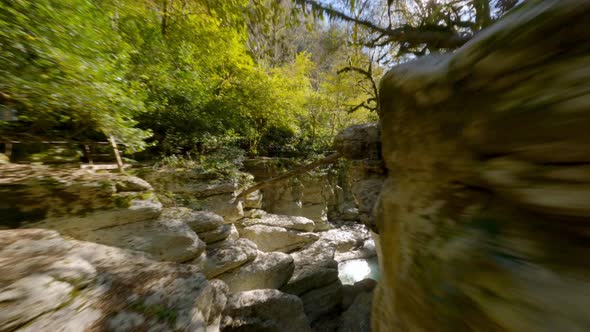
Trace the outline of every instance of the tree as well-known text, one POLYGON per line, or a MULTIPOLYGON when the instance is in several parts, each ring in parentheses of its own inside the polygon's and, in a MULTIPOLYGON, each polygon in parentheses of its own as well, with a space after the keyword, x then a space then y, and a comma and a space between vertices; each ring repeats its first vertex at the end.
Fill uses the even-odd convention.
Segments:
MULTIPOLYGON (((352 10, 353 14, 317 0, 293 0, 305 10, 309 10, 316 15, 326 15, 331 18, 346 21, 367 29, 371 32, 371 38, 364 44, 369 47, 388 46, 392 47, 396 46, 399 54, 410 53, 421 55, 427 52, 450 50, 458 48, 472 38, 474 34, 491 24, 518 4, 515 0, 407 0, 387 0, 386 4, 377 5, 381 10, 381 15, 354 15, 354 10, 361 1, 349 0, 344 0, 344 5, 348 5, 352 10)), ((365 0, 364 4, 369 3, 365 0)))

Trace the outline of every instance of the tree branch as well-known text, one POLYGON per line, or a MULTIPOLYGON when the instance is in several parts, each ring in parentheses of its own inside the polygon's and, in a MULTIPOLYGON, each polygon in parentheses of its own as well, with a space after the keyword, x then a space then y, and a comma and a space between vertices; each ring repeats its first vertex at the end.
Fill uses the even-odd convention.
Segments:
POLYGON ((383 35, 387 36, 389 41, 394 42, 402 42, 414 46, 416 45, 427 44, 432 48, 445 49, 455 49, 461 46, 471 39, 473 35, 467 34, 462 34, 443 30, 448 30, 447 27, 442 26, 437 29, 422 28, 418 28, 407 26, 394 29, 381 27, 369 21, 355 18, 331 7, 323 4, 315 0, 295 0, 295 2, 303 6, 307 5, 311 6, 312 10, 321 12, 326 14, 330 17, 358 24, 383 35))

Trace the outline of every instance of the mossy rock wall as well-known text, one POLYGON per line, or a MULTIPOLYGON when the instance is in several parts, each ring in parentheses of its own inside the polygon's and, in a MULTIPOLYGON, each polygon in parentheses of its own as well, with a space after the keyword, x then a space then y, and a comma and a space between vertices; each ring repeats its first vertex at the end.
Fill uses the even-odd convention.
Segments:
POLYGON ((373 304, 373 331, 586 331, 590 330, 590 210, 590 16, 590 2, 583 0, 528 1, 454 53, 427 57, 399 66, 388 73, 381 82, 382 153, 388 170, 388 177, 381 193, 376 217, 380 235, 381 280, 373 304))

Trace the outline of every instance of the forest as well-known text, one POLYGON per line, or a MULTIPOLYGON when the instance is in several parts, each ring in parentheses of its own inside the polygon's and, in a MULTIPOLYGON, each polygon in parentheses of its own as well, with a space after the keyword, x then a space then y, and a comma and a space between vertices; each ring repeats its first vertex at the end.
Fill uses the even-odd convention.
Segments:
POLYGON ((447 51, 459 47, 475 33, 516 5, 516 1, 397 1, 227 0, 50 0, 28 1, 2 1, 0 9, 0 65, 0 137, 4 140, 41 140, 102 141, 111 136, 126 147, 124 152, 138 158, 203 155, 222 149, 236 149, 251 156, 303 157, 328 151, 334 137, 343 127, 377 120, 377 83, 386 69, 409 59, 436 51, 447 51))

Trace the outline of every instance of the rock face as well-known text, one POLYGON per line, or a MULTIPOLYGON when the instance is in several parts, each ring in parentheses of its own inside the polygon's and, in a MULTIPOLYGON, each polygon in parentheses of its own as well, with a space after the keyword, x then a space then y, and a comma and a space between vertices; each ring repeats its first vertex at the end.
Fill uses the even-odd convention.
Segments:
POLYGON ((0 325, 3 331, 128 331, 136 329, 159 331, 214 331, 219 329, 222 311, 226 303, 227 286, 218 281, 210 282, 192 266, 158 262, 149 259, 144 255, 88 242, 65 240, 55 231, 32 229, 0 231, 0 297, 2 304, 0 315, 0 325))
MULTIPOLYGON (((313 171, 306 174, 294 177, 290 179, 265 188, 261 190, 263 195, 262 208, 268 212, 280 215, 299 216, 313 220, 315 223, 314 231, 323 230, 331 228, 327 222, 328 202, 334 194, 334 189, 324 174, 320 171, 313 171)), ((256 181, 258 182, 274 177, 300 165, 295 161, 288 159, 278 159, 261 158, 257 159, 245 160, 244 165, 246 171, 254 175, 256 181)))
POLYGON ((352 160, 359 160, 368 159, 379 160, 381 151, 381 129, 378 122, 357 125, 347 128, 338 134, 334 139, 333 147, 346 158, 352 160))
POLYGON ((241 236, 254 242, 260 250, 267 252, 277 251, 284 252, 290 252, 303 247, 308 244, 315 241, 320 237, 317 234, 309 232, 302 232, 290 230, 282 227, 278 227, 261 225, 254 225, 252 226, 245 227, 239 230, 241 236))
POLYGON ((64 234, 78 237, 97 229, 136 222, 156 219, 161 212, 162 206, 155 196, 149 184, 140 179, 119 174, 98 173, 77 169, 53 169, 45 166, 11 164, 2 166, 2 179, 0 179, 0 213, 3 217, 0 228, 10 228, 23 227, 55 229, 64 234))
POLYGON ((237 292, 258 289, 278 289, 287 283, 293 273, 294 268, 293 259, 290 255, 278 252, 265 253, 263 252, 258 252, 256 259, 233 270, 217 276, 217 278, 223 281, 228 285, 231 292, 237 292))
POLYGON ((395 68, 384 77, 380 86, 383 153, 389 176, 382 190, 377 210, 377 224, 380 235, 381 278, 374 297, 373 332, 386 332, 394 326, 400 331, 585 331, 590 329, 590 318, 587 313, 590 300, 589 211, 590 183, 587 171, 590 160, 590 88, 589 32, 590 2, 582 0, 565 1, 531 1, 518 8, 455 52, 440 56, 428 56, 395 68))
MULTIPOLYGON (((236 179, 220 179, 210 174, 203 174, 195 170, 183 168, 179 169, 173 169, 163 168, 155 171, 151 170, 143 170, 140 175, 153 185, 161 200, 167 207, 178 206, 188 207, 193 210, 199 210, 210 211, 224 218, 226 222, 232 222, 238 220, 244 216, 242 201, 235 201, 235 197, 236 193, 241 186, 251 180, 251 176, 244 173, 240 173, 234 174, 236 179)), ((255 204, 256 198, 252 198, 253 202, 249 200, 247 204, 255 204)))
POLYGON ((205 244, 189 226, 185 223, 183 219, 175 217, 176 213, 170 213, 166 208, 163 214, 156 220, 152 220, 99 229, 79 236, 78 238, 87 241, 133 250, 145 252, 151 255, 156 259, 166 261, 181 262, 185 262, 201 255, 205 249, 205 244))
POLYGON ((277 290, 269 289, 263 289, 236 293, 229 296, 226 307, 224 311, 224 317, 221 331, 226 332, 236 331, 245 332, 311 332, 308 320, 303 311, 303 306, 301 300, 296 296, 283 293, 277 290))

